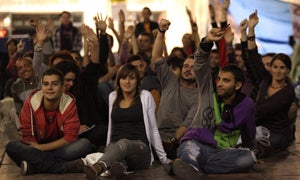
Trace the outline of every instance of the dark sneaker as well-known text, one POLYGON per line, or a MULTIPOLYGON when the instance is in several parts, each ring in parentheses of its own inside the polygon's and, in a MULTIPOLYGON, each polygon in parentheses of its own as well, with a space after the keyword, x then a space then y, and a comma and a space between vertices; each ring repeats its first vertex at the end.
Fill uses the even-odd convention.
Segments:
POLYGON ((193 167, 189 164, 181 159, 176 159, 173 164, 172 170, 176 177, 183 180, 200 179, 204 177, 206 175, 201 172, 200 172, 193 167))
POLYGON ((34 169, 33 168, 30 164, 25 161, 22 161, 20 165, 21 170, 21 174, 24 176, 33 174, 34 173, 34 169))
POLYGON ((84 163, 82 159, 78 159, 73 161, 67 162, 65 163, 66 171, 66 173, 83 173, 84 171, 84 163))
POLYGON ((115 162, 110 168, 110 172, 112 176, 114 176, 116 180, 127 179, 126 176, 127 167, 122 164, 119 162, 115 162))
POLYGON ((100 178, 100 176, 104 171, 104 170, 100 164, 96 163, 91 166, 87 165, 84 166, 84 171, 86 175, 86 179, 89 180, 95 180, 100 178))

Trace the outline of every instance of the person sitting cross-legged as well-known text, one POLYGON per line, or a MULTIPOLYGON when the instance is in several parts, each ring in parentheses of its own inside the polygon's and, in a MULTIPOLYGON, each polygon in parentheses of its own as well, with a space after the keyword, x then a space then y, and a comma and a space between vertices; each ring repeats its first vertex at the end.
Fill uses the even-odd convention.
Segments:
POLYGON ((6 145, 6 151, 8 155, 21 169, 21 175, 29 175, 35 173, 76 173, 83 172, 83 169, 78 168, 83 162, 80 158, 84 157, 92 151, 92 145, 88 140, 83 138, 77 140, 79 128, 80 124, 74 97, 72 95, 64 93, 64 76, 59 70, 51 68, 45 71, 42 77, 42 81, 41 90, 37 90, 31 93, 24 103, 20 113, 20 120, 21 140, 11 141, 6 145))
POLYGON ((255 111, 255 106, 253 101, 240 92, 243 85, 244 79, 243 72, 237 67, 233 65, 225 66, 218 74, 216 86, 216 92, 214 92, 211 77, 209 61, 210 52, 213 45, 213 41, 219 41, 224 35, 224 31, 218 28, 214 28, 209 31, 207 36, 203 38, 198 51, 195 55, 195 60, 194 69, 199 89, 199 104, 197 112, 190 126, 181 140, 181 143, 178 149, 177 154, 178 159, 174 160, 173 171, 176 176, 183 179, 198 179, 206 173, 233 173, 246 171, 254 165, 256 161, 256 157, 253 151, 246 149, 255 147, 255 136, 256 132, 254 115, 255 111), (239 136, 241 139, 241 146, 245 148, 237 148, 239 136))

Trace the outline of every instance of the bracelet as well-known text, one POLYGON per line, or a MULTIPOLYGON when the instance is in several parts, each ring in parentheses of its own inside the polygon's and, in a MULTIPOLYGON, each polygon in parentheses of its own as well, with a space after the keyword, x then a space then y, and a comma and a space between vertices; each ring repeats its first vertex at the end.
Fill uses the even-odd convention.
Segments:
POLYGON ((248 35, 247 40, 251 41, 255 41, 255 35, 251 36, 249 36, 248 35))

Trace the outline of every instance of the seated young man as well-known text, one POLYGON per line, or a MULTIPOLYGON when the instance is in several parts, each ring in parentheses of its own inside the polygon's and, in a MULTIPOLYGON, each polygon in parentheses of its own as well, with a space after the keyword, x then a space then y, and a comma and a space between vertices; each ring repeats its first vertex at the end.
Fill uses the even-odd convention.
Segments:
POLYGON ((208 32, 208 35, 201 41, 199 50, 195 55, 195 60, 194 69, 199 89, 199 104, 197 112, 191 125, 182 139, 177 154, 178 159, 176 159, 173 165, 173 173, 180 178, 187 179, 199 179, 203 173, 228 173, 241 172, 249 169, 255 164, 256 160, 255 154, 251 150, 236 148, 240 136, 241 138, 243 147, 253 148, 255 140, 255 123, 254 114, 255 106, 253 101, 240 92, 243 85, 244 79, 243 72, 237 67, 233 65, 226 66, 219 72, 216 85, 216 92, 213 92, 213 88, 209 64, 209 58, 213 42, 221 39, 225 35, 223 30, 215 28, 208 32))
POLYGON ((91 143, 86 139, 77 139, 80 124, 75 102, 75 98, 71 95, 64 93, 63 82, 64 84, 64 76, 58 69, 47 69, 42 76, 42 81, 41 90, 38 90, 31 93, 24 103, 20 113, 21 133, 21 140, 9 142, 6 147, 6 151, 9 156, 21 169, 21 174, 26 175, 34 173, 68 173, 81 172, 84 170, 76 168, 78 163, 83 163, 80 159, 77 161, 72 161, 74 160, 83 157, 91 152, 91 143))

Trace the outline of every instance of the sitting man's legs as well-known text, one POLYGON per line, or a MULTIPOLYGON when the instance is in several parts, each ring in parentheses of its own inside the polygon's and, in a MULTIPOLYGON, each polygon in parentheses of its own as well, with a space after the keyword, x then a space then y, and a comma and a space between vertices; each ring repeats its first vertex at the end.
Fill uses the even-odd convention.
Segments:
POLYGON ((81 158, 90 153, 91 153, 91 145, 87 139, 81 139, 54 151, 42 151, 35 148, 20 141, 12 141, 7 144, 6 149, 7 153, 12 160, 20 167, 23 160, 27 163, 33 168, 32 172, 39 173, 66 173, 68 169, 67 168, 67 161, 71 161, 76 159, 81 158))
POLYGON ((206 145, 204 145, 194 140, 184 141, 179 147, 178 152, 178 158, 179 158, 190 164, 196 168, 201 171, 201 170, 206 173, 228 173, 241 172, 246 170, 253 166, 256 162, 256 158, 253 152, 249 150, 245 149, 216 149, 206 145))

